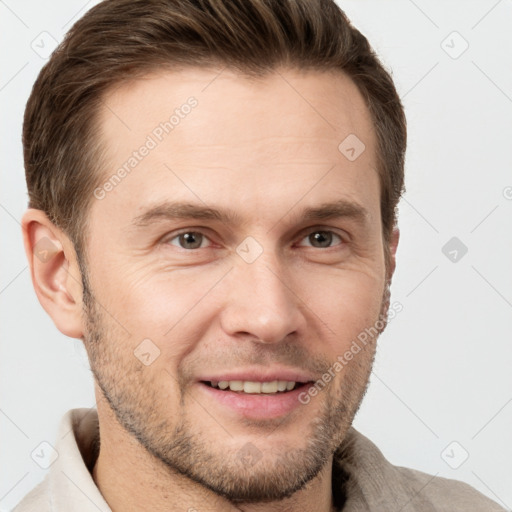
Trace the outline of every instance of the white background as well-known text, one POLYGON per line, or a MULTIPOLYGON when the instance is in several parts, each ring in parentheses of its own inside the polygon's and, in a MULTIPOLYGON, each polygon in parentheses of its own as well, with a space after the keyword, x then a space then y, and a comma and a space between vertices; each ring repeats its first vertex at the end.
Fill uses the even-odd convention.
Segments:
MULTIPOLYGON (((401 235, 391 301, 399 301, 404 307, 382 336, 369 390, 354 426, 376 443, 392 463, 467 482, 510 510, 512 506, 512 83, 512 2, 508 0, 452 1, 400 0, 339 0, 352 22, 366 35, 387 67, 391 69, 408 116, 409 138, 406 172, 407 191, 399 206, 401 235), (455 236, 469 249, 456 263, 443 254, 442 247, 455 236), (450 468, 462 461, 466 451, 470 456, 456 469, 450 468)), ((0 508, 8 511, 46 474, 29 456, 42 440, 54 444, 60 418, 69 408, 94 406, 92 379, 81 342, 61 335, 40 306, 33 291, 23 250, 19 221, 27 203, 22 157, 21 128, 23 111, 33 83, 45 60, 31 47, 43 37, 49 47, 52 37, 60 41, 73 22, 95 3, 73 0, 48 2, 0 0, 0 31, 3 49, 0 64, 1 142, 0 224, 2 229, 0 288, 1 319, 0 372, 1 399, 0 416, 0 508)))

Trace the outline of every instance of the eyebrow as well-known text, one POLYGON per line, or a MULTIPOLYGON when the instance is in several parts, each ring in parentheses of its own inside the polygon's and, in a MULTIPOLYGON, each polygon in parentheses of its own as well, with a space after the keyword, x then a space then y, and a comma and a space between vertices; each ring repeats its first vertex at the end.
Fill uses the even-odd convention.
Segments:
MULTIPOLYGON (((134 226, 147 226, 154 222, 161 221, 190 219, 213 220, 229 225, 244 224, 242 217, 232 209, 218 209, 202 205, 185 202, 163 202, 148 209, 133 220, 134 226)), ((369 224, 371 216, 368 210, 358 203, 343 199, 335 201, 323 203, 317 206, 304 208, 294 219, 305 221, 347 218, 352 220, 364 227, 369 224)))

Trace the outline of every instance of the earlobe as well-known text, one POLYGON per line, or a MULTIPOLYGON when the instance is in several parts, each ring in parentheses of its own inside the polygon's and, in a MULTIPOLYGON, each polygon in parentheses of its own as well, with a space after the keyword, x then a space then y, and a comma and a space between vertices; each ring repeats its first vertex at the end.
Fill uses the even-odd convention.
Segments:
POLYGON ((76 256, 73 245, 66 234, 52 223, 42 210, 28 209, 22 219, 22 226, 25 249, 29 264, 33 286, 40 303, 62 333, 73 338, 79 338, 83 337, 82 318, 82 283, 76 256))

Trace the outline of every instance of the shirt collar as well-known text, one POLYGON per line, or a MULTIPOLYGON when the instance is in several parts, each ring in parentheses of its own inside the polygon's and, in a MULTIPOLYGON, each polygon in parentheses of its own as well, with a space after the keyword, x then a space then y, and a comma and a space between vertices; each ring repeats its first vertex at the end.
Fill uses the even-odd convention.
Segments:
POLYGON ((73 509, 82 512, 112 512, 95 483, 90 472, 97 456, 99 444, 99 429, 98 418, 96 409, 79 408, 68 411, 62 419, 59 428, 56 446, 58 457, 51 467, 49 474, 49 496, 54 512, 69 510, 70 504, 73 504, 73 509))

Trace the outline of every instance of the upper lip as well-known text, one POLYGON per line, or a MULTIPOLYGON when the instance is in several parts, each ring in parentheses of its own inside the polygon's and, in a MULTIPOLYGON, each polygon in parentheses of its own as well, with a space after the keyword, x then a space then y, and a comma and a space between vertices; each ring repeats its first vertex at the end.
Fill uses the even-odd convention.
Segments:
POLYGON ((291 381, 305 383, 316 380, 315 378, 302 371, 294 369, 278 368, 274 368, 270 369, 251 369, 227 371, 200 377, 198 380, 203 381, 249 381, 260 382, 283 381, 291 381))

